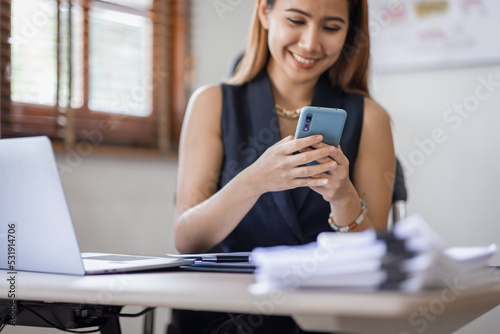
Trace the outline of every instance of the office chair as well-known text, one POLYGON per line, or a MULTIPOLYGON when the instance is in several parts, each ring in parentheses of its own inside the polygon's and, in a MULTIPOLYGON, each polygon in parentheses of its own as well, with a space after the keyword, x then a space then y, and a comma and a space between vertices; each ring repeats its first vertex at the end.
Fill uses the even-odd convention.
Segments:
MULTIPOLYGON (((394 224, 406 217, 406 212, 407 190, 406 188, 404 174, 402 166, 400 162, 396 156, 396 167, 394 183, 393 189, 392 204, 392 213, 391 218, 388 223, 388 230, 390 231, 394 224)), ((245 53, 241 53, 229 64, 228 75, 232 76, 235 72, 245 53)))
POLYGON ((391 230, 394 224, 406 217, 407 188, 406 187, 403 169, 401 164, 396 156, 396 168, 394 184, 393 188, 392 205, 392 221, 388 226, 388 230, 391 230))

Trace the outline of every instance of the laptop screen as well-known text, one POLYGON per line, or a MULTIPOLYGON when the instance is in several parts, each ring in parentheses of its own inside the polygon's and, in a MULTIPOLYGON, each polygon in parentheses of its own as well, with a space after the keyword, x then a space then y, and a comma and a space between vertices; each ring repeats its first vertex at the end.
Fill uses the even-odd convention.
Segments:
POLYGON ((27 138, 0 139, 0 245, 0 268, 11 270, 20 270, 72 274, 80 275, 84 274, 84 270, 80 255, 80 251, 65 198, 51 144, 47 137, 31 137, 27 138))

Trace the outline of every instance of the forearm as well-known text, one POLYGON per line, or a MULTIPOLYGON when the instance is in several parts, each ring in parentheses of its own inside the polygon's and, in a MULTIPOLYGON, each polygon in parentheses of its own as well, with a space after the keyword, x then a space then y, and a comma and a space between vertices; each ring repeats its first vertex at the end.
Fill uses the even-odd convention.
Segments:
MULTIPOLYGON (((361 212, 361 206, 360 197, 353 184, 350 181, 344 196, 337 200, 330 202, 331 211, 333 220, 336 225, 341 227, 346 226, 354 222, 359 216, 361 212)), ((371 223, 370 218, 369 220, 367 215, 359 226, 354 229, 354 231, 362 231, 374 227, 371 223)))
MULTIPOLYGON (((264 193, 310 186, 318 188, 325 186, 329 181, 325 178, 312 178, 307 176, 321 175, 330 168, 330 163, 319 164, 314 166, 302 166, 308 163, 328 156, 329 147, 296 154, 292 154, 322 141, 322 136, 311 136, 295 140, 290 135, 268 149, 251 165, 235 177, 218 192, 196 196, 196 189, 209 185, 215 185, 213 178, 199 177, 192 182, 187 182, 189 173, 181 168, 181 185, 179 190, 182 194, 178 203, 175 230, 175 241, 177 249, 182 252, 202 252, 208 250, 226 238, 234 229, 255 204, 260 196, 264 193), (181 188, 186 184, 188 188, 181 188)), ((214 171, 220 169, 219 165, 210 169, 214 171)))
POLYGON ((251 175, 251 172, 247 169, 240 173, 221 189, 210 197, 198 204, 184 211, 177 217, 175 227, 175 242, 177 250, 183 253, 193 253, 204 252, 211 248, 220 242, 232 232, 257 201, 261 194, 251 175))

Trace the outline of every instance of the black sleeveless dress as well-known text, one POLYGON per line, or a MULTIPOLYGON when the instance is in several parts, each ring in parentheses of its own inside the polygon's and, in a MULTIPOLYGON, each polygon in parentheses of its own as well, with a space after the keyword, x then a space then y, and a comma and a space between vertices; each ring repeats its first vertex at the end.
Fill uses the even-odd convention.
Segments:
MULTIPOLYGON (((315 241, 319 232, 332 231, 327 222, 331 207, 320 195, 308 188, 302 187, 291 190, 263 194, 254 206, 229 236, 210 251, 213 252, 250 251, 256 247, 263 247, 281 245, 298 245, 315 241)), ((265 150, 280 140, 281 135, 269 78, 265 69, 250 82, 238 86, 222 84, 223 98, 221 120, 221 125, 224 155, 218 187, 222 188, 235 176, 258 159, 265 150)), ((168 333, 250 333, 298 333, 303 333, 290 317, 247 315, 212 312, 174 310, 172 323, 168 333)), ((342 108, 348 113, 340 145, 350 164, 350 174, 352 178, 360 141, 363 118, 364 98, 361 94, 346 93, 333 86, 326 72, 320 78, 315 88, 311 105, 323 107, 342 108)))
MULTIPOLYGON (((267 193, 261 196, 255 205, 228 237, 212 250, 218 252, 249 251, 258 246, 297 245, 315 241, 318 234, 324 231, 332 231, 327 222, 331 207, 319 194, 308 188, 303 187, 287 191, 267 193)), ((265 69, 253 81, 239 86, 222 85, 223 97, 221 124, 224 156, 219 183, 220 189, 241 171, 253 163, 266 150, 281 139, 281 135, 269 78, 265 69)), ((350 162, 350 173, 352 177, 359 146, 363 119, 364 96, 357 94, 347 94, 332 86, 326 73, 320 77, 315 88, 311 104, 313 106, 341 108, 347 111, 347 119, 340 144, 344 153, 350 162)))

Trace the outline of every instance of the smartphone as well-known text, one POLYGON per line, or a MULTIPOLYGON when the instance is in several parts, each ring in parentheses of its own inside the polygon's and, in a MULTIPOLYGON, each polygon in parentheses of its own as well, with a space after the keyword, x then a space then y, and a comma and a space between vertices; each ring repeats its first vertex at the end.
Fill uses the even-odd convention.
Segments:
POLYGON ((336 108, 316 107, 308 106, 301 109, 301 112, 295 134, 295 139, 296 139, 319 134, 323 136, 323 142, 332 146, 338 147, 340 142, 347 115, 346 110, 336 108))

